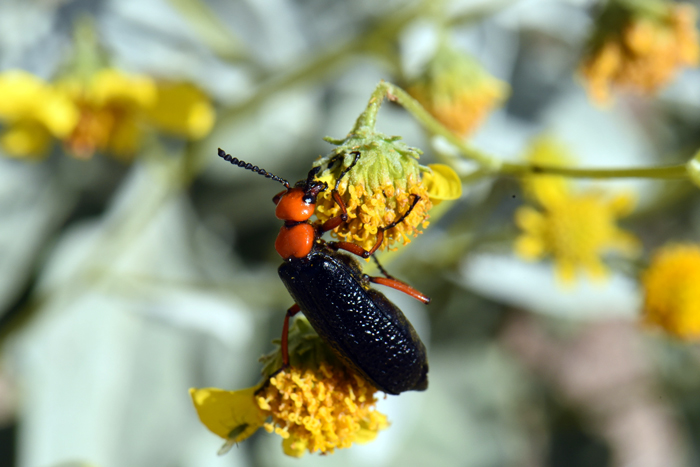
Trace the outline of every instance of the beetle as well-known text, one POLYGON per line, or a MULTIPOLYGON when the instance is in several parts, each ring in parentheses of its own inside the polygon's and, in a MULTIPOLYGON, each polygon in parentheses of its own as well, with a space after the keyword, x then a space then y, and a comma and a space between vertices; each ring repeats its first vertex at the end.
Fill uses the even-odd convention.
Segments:
MULTIPOLYGON (((285 186, 285 190, 274 196, 276 217, 284 221, 275 243, 276 250, 284 260, 277 272, 295 302, 285 315, 281 341, 283 368, 289 367, 288 336, 290 318, 301 311, 319 335, 340 360, 383 392, 394 395, 411 390, 426 390, 428 385, 428 364, 425 346, 401 310, 381 293, 369 285, 375 283, 394 288, 426 304, 430 303, 430 298, 388 274, 373 255, 383 242, 384 232, 404 221, 422 197, 415 194, 408 209, 392 223, 378 229, 376 244, 369 250, 348 242, 326 242, 321 238, 324 233, 339 226, 348 219, 347 209, 337 190, 341 180, 359 160, 360 152, 353 152, 354 160, 337 178, 332 195, 342 213, 321 223, 312 223, 310 219, 314 213, 317 196, 328 189, 328 184, 314 180, 321 167, 312 168, 306 179, 291 186, 287 181, 253 165, 234 157, 219 148, 218 155, 226 161, 279 182, 285 186), (358 260, 339 250, 344 250, 363 258, 373 257, 384 277, 372 277, 363 273, 358 260)), ((341 154, 329 160, 329 167, 345 154, 341 154)))

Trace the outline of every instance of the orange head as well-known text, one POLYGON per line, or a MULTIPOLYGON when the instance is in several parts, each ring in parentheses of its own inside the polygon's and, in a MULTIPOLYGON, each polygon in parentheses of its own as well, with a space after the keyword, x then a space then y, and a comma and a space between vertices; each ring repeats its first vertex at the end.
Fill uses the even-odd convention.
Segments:
POLYGON ((315 208, 315 204, 316 198, 306 194, 303 188, 294 187, 280 196, 275 212, 277 218, 285 221, 298 222, 307 221, 313 215, 315 208))

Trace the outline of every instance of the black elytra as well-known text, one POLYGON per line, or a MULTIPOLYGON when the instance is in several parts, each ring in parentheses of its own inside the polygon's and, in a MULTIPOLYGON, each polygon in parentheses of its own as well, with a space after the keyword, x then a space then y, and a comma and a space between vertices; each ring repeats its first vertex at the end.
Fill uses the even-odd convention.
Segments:
POLYGON ((425 347, 414 329, 401 310, 378 291, 370 288, 369 281, 361 271, 358 261, 349 255, 335 251, 322 242, 317 242, 308 257, 291 259, 279 266, 278 273, 293 299, 322 339, 346 365, 373 384, 378 389, 392 395, 411 390, 427 390, 428 361, 425 347))

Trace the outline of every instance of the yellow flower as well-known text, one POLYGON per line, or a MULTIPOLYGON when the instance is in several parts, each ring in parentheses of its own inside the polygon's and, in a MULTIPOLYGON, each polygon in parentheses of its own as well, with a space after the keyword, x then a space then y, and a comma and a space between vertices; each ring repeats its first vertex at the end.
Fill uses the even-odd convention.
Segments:
MULTIPOLYGON (((384 233, 384 241, 380 249, 387 249, 397 242, 407 244, 428 225, 428 212, 433 205, 433 200, 457 199, 461 194, 461 182, 457 174, 447 166, 438 164, 427 167, 420 166, 417 161, 420 151, 405 145, 398 138, 372 132, 373 133, 351 134, 343 141, 328 140, 340 146, 334 152, 316 161, 315 165, 325 165, 336 158, 340 160, 319 174, 318 180, 326 182, 332 188, 343 171, 352 165, 356 152, 361 153, 358 162, 341 180, 338 191, 346 206, 349 219, 333 231, 331 235, 369 250, 375 245, 379 229, 392 223, 409 209, 415 194, 421 198, 405 220, 384 233)), ((318 196, 315 214, 321 223, 341 213, 340 209, 334 200, 330 188, 318 196)))
POLYGON ((80 110, 80 118, 78 124, 72 133, 65 141, 65 147, 77 158, 90 158, 96 151, 105 152, 124 158, 132 156, 139 147, 143 130, 142 111, 155 105, 157 93, 156 83, 150 77, 126 75, 115 69, 103 69, 93 74, 87 83, 80 80, 68 79, 59 83, 76 103, 80 110))
POLYGON ((65 138, 77 124, 79 112, 74 103, 63 93, 53 86, 26 72, 18 70, 11 70, 0 74, 0 122, 6 127, 0 138, 0 145, 7 154, 16 157, 36 157, 44 155, 49 149, 52 138, 65 138))
POLYGON ((335 449, 348 448, 354 443, 372 441, 379 431, 388 427, 387 417, 375 410, 376 398, 374 394, 377 390, 369 383, 342 365, 331 366, 323 361, 317 369, 308 369, 289 368, 272 377, 257 399, 260 408, 271 415, 272 421, 264 425, 267 432, 274 432, 283 438, 283 449, 288 456, 301 457, 306 451, 310 452, 333 453, 335 449))
POLYGON ((93 74, 87 83, 76 80, 67 80, 61 83, 80 108, 80 122, 66 141, 66 148, 78 158, 89 158, 97 151, 106 152, 125 159, 131 158, 140 147, 144 132, 150 126, 165 132, 189 139, 200 139, 210 131, 214 122, 214 110, 208 98, 194 86, 186 83, 160 83, 147 76, 126 74, 114 69, 103 69, 93 74))
POLYGON ((519 207, 515 216, 516 224, 525 232, 516 240, 515 247, 516 253, 527 260, 536 260, 551 254, 555 262, 558 274, 564 281, 574 280, 577 269, 583 269, 598 279, 606 274, 606 269, 600 257, 607 251, 614 250, 631 255, 637 251, 639 242, 633 235, 616 227, 616 219, 630 213, 633 206, 633 200, 624 194, 608 200, 602 193, 590 192, 577 195, 568 194, 543 204, 542 212, 528 206, 519 207))
POLYGON ((693 244, 671 244, 663 247, 655 254, 648 269, 642 274, 642 282, 645 293, 643 319, 645 323, 660 327, 672 335, 686 339, 700 339, 700 286, 700 246, 693 244))
POLYGON ((227 441, 220 452, 252 435, 260 426, 281 436, 283 451, 289 456, 300 457, 306 452, 333 453, 335 449, 348 448, 354 443, 365 443, 374 439, 379 431, 387 428, 389 424, 385 415, 375 410, 377 389, 338 360, 304 317, 298 317, 289 329, 289 343, 290 367, 281 370, 282 359, 280 350, 262 358, 264 382, 258 386, 238 391, 227 391, 219 389, 191 389, 190 393, 200 419, 209 430, 227 441))
POLYGON ((408 85, 407 90, 423 107, 445 126, 459 136, 465 136, 473 132, 491 110, 502 103, 509 93, 509 88, 507 84, 491 76, 473 58, 442 45, 427 65, 422 75, 415 82, 408 85))
MULTIPOLYGON (((530 175, 522 179, 523 191, 527 197, 542 204, 547 204, 568 195, 571 189, 570 182, 565 177, 554 175, 530 175)), ((524 158, 534 167, 540 166, 563 167, 573 165, 567 149, 558 141, 550 136, 541 136, 532 141, 524 158)))
POLYGON ((206 95, 191 84, 158 82, 147 76, 126 74, 114 69, 105 68, 90 74, 87 79, 77 74, 62 79, 54 84, 49 84, 24 71, 12 71, 0 73, 0 121, 5 127, 0 139, 3 150, 10 155, 18 157, 46 155, 53 138, 63 141, 65 148, 77 158, 89 158, 97 151, 128 159, 139 150, 145 131, 151 128, 188 139, 199 139, 207 135, 213 126, 215 114, 212 104, 206 95))
POLYGON ((622 2, 610 2, 600 17, 588 51, 582 62, 580 72, 587 82, 588 92, 592 99, 601 104, 609 102, 611 85, 636 91, 645 94, 651 94, 672 79, 681 66, 697 66, 700 56, 697 31, 695 27, 696 10, 692 5, 651 2, 645 5, 646 9, 637 11, 622 2))

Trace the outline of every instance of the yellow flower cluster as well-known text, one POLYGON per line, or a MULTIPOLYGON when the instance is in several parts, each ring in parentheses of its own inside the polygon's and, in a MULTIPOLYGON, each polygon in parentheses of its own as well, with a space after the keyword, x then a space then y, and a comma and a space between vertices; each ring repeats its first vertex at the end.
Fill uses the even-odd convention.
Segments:
POLYGON ((491 76, 474 59, 447 47, 441 47, 427 66, 425 71, 420 78, 408 86, 407 91, 430 113, 446 127, 459 136, 466 136, 474 131, 492 109, 501 104, 509 93, 508 85, 491 76))
POLYGON ((114 69, 103 69, 91 75, 89 79, 66 78, 54 83, 47 83, 28 73, 21 71, 11 71, 0 74, 0 121, 5 127, 0 139, 3 151, 14 157, 41 157, 47 153, 53 138, 62 141, 68 152, 79 158, 90 158, 97 150, 123 158, 131 158, 139 148, 146 130, 152 128, 188 139, 200 139, 211 130, 216 115, 208 96, 189 83, 160 83, 147 76, 126 74, 114 69))
MULTIPOLYGON (((408 210, 411 204, 411 194, 419 195, 421 199, 404 221, 385 232, 382 248, 390 248, 396 241, 407 245, 411 238, 423 232, 419 229, 428 227, 428 211, 433 207, 427 188, 422 184, 419 176, 411 175, 405 181, 405 187, 397 186, 391 181, 373 190, 361 183, 350 185, 342 180, 338 190, 346 206, 349 218, 347 222, 330 234, 337 238, 357 244, 367 250, 371 249, 377 241, 378 228, 388 225, 408 210)), ((318 196, 315 213, 321 222, 340 214, 340 209, 333 199, 331 191, 327 190, 318 196)), ((333 186, 335 181, 332 175, 319 178, 333 186)))
POLYGON ((279 434, 283 439, 283 449, 288 456, 301 457, 306 451, 311 452, 332 453, 336 449, 349 447, 354 443, 361 443, 373 440, 379 431, 388 427, 387 417, 375 410, 376 399, 374 394, 377 390, 362 378, 341 366, 332 367, 322 362, 317 370, 290 368, 273 376, 257 398, 258 405, 266 413, 270 413, 272 421, 263 425, 267 431, 279 434))
POLYGON ((328 346, 324 343, 305 318, 301 317, 296 319, 289 331, 289 351, 291 366, 283 369, 280 350, 263 358, 265 379, 261 385, 237 391, 227 391, 213 388, 191 389, 190 393, 201 422, 211 431, 226 441, 220 452, 224 452, 234 444, 246 439, 262 427, 281 436, 283 451, 289 456, 300 457, 306 452, 330 454, 335 450, 349 447, 354 443, 364 443, 373 440, 379 431, 388 427, 387 417, 375 409, 377 389, 338 360, 328 346))
POLYGON ((583 60, 580 72, 587 82, 588 91, 592 99, 601 104, 609 102, 611 85, 617 86, 649 95, 672 79, 681 66, 697 66, 700 58, 700 51, 697 31, 695 27, 696 11, 691 4, 662 4, 663 14, 650 15, 631 11, 611 11, 607 15, 614 20, 606 20, 606 13, 601 16, 600 26, 593 39, 591 49, 583 60))
POLYGON ((677 337, 687 339, 696 339, 700 338, 700 272, 700 246, 692 244, 670 244, 660 249, 654 256, 649 267, 642 276, 642 282, 645 293, 643 319, 647 324, 657 326, 677 337))
MULTIPOLYGON (((623 194, 611 198, 598 191, 575 192, 572 186, 562 177, 551 175, 533 175, 523 179, 524 193, 542 207, 541 211, 530 206, 521 206, 515 213, 515 223, 523 232, 515 241, 515 252, 525 260, 536 260, 549 256, 553 256, 558 276, 567 283, 575 279, 577 270, 585 270, 595 278, 605 277, 606 269, 601 258, 606 252, 613 251, 629 255, 635 254, 639 248, 639 242, 634 235, 617 227, 617 219, 630 213, 635 203, 631 196, 623 194)), ((528 160, 532 165, 565 166, 569 158, 563 146, 549 138, 540 138, 535 141, 528 152, 528 160)))

